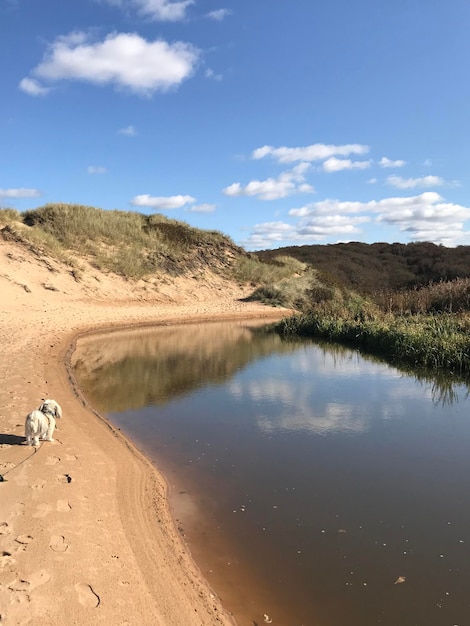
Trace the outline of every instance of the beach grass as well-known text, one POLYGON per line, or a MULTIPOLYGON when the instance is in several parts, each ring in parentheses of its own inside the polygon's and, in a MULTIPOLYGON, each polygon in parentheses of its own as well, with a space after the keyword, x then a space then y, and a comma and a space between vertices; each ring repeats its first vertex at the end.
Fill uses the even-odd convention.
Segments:
MULTIPOLYGON (((86 205, 59 203, 50 203, 38 208, 20 213, 14 209, 0 209, 0 227, 8 228, 10 236, 27 244, 37 255, 48 254, 73 267, 78 277, 83 271, 84 260, 98 270, 114 273, 131 281, 153 277, 158 279, 188 275, 202 277, 206 269, 219 274, 230 280, 259 287, 275 286, 282 293, 278 300, 279 305, 291 302, 293 290, 287 282, 292 279, 304 278, 307 265, 285 255, 269 262, 264 262, 235 244, 229 237, 216 230, 204 230, 193 227, 182 221, 171 219, 159 213, 149 215, 138 212, 115 210, 105 210, 86 205)), ((274 304, 272 297, 268 295, 263 298, 274 304)), ((303 291, 299 282, 297 292, 303 291)))
POLYGON ((459 315, 446 313, 431 315, 421 314, 400 316, 389 314, 341 316, 311 311, 284 319, 275 327, 283 336, 309 336, 342 342, 385 357, 393 361, 404 363, 414 366, 437 369, 441 368, 447 371, 466 375, 470 374, 470 316, 466 314, 459 315))

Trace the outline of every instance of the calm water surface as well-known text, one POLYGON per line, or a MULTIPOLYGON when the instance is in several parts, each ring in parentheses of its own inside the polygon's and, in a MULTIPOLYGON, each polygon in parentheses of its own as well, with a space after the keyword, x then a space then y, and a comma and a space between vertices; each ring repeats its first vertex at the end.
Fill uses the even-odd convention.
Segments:
POLYGON ((263 625, 268 615, 274 626, 469 626, 470 620, 470 407, 464 386, 445 386, 408 376, 381 362, 363 358, 355 351, 308 342, 285 342, 276 336, 259 333, 248 321, 177 326, 80 339, 75 358, 76 374, 89 400, 118 426, 164 471, 172 488, 172 502, 179 527, 203 573, 242 626, 263 625))

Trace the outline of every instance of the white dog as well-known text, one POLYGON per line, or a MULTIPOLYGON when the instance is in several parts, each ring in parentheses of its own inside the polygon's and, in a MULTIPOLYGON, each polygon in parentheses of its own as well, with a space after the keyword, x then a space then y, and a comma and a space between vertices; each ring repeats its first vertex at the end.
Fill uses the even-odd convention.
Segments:
POLYGON ((56 424, 56 418, 62 417, 62 410, 60 406, 55 400, 48 399, 43 401, 39 408, 28 414, 25 421, 25 430, 26 442, 28 445, 39 446, 39 439, 47 441, 53 441, 52 437, 56 424))

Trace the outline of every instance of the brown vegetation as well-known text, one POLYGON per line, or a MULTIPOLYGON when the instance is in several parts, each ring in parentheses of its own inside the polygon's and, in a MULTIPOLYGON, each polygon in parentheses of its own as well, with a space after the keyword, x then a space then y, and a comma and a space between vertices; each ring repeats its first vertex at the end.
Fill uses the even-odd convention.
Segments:
POLYGON ((338 282, 363 293, 384 292, 415 288, 425 286, 431 282, 449 281, 458 278, 470 278, 470 246, 459 246, 455 248, 448 248, 428 242, 419 242, 407 244, 395 243, 375 243, 371 244, 352 242, 327 245, 315 245, 295 246, 256 252, 260 259, 271 262, 281 254, 290 256, 313 267, 334 282, 338 282))

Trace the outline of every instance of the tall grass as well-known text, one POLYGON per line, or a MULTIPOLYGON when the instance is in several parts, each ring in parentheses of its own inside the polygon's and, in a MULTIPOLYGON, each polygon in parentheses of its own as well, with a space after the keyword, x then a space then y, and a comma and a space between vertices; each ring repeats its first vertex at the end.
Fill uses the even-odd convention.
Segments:
POLYGON ((392 292, 377 292, 374 299, 383 310, 397 314, 439 312, 457 313, 470 310, 470 278, 459 278, 451 281, 432 282, 425 287, 408 290, 403 290, 392 292))
POLYGON ((311 312, 285 319, 276 328, 283 335, 298 335, 319 337, 346 343, 389 358, 393 361, 401 362, 420 367, 440 368, 460 374, 470 374, 470 315, 457 316, 450 314, 403 316, 386 315, 366 316, 340 316, 325 313, 311 312))
POLYGON ((344 288, 322 286, 319 290, 330 289, 329 297, 318 297, 319 293, 311 292, 312 298, 299 314, 283 320, 275 328, 283 335, 312 336, 355 346, 369 353, 377 354, 394 362, 417 367, 440 369, 466 377, 470 376, 470 279, 458 279, 453 281, 436 283, 424 288, 401 292, 382 294, 374 298, 365 298, 344 288))
POLYGON ((22 213, 6 210, 0 211, 0 224, 5 223, 34 248, 60 258, 73 256, 84 257, 93 265, 99 269, 116 273, 129 279, 138 279, 154 274, 165 274, 180 275, 202 265, 210 265, 214 271, 224 272, 233 265, 235 258, 244 252, 226 236, 219 232, 194 228, 183 222, 167 218, 161 214, 147 215, 136 212, 104 210, 82 205, 54 203, 22 213))
POLYGON ((273 262, 264 262, 254 255, 247 255, 239 258, 236 263, 235 268, 235 276, 242 282, 252 283, 254 285, 272 285, 280 282, 297 274, 301 274, 306 271, 307 266, 293 258, 289 257, 279 257, 273 262))
POLYGON ((51 234, 40 229, 30 228, 25 225, 22 220, 22 214, 13 209, 2 209, 0 212, 0 228, 3 232, 4 237, 26 244, 32 252, 38 256, 42 256, 46 253, 73 268, 75 274, 78 275, 81 270, 82 265, 77 257, 66 248, 51 234))
POLYGON ((0 208, 0 225, 10 224, 13 222, 21 221, 21 214, 16 209, 8 208, 0 208))
POLYGON ((27 243, 38 254, 48 253, 71 264, 73 258, 84 259, 98 269, 115 273, 131 280, 162 275, 176 276, 197 273, 208 268, 230 279, 256 286, 276 286, 279 291, 279 303, 290 301, 295 290, 287 283, 292 276, 303 278, 306 270, 306 265, 292 258, 282 257, 266 264, 234 244, 230 238, 215 230, 202 230, 160 214, 146 215, 141 213, 115 210, 104 210, 84 205, 53 203, 22 213, 8 209, 0 210, 0 224, 7 224, 12 237, 27 243))
POLYGON ((309 306, 315 292, 323 292, 323 297, 330 297, 330 289, 323 286, 316 271, 294 258, 283 255, 266 262, 253 255, 249 255, 238 258, 235 269, 235 275, 238 280, 251 283, 256 288, 247 300, 258 300, 271 305, 302 310, 309 306))

